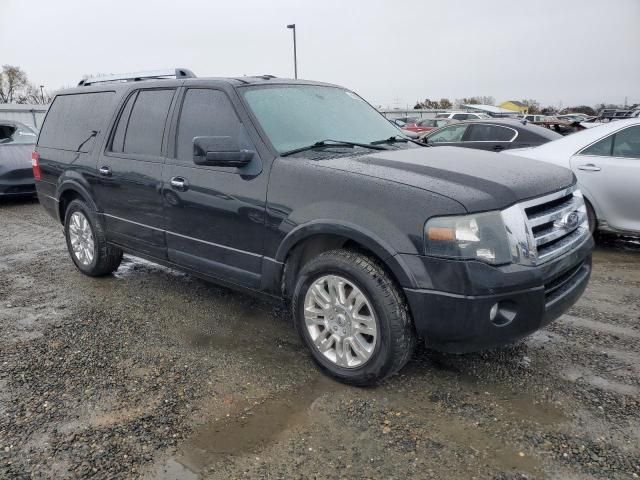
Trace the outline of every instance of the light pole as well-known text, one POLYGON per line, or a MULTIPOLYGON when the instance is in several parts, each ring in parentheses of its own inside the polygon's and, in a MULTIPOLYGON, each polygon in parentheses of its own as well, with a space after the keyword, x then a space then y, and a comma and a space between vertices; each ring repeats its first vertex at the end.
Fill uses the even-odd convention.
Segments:
POLYGON ((293 38, 294 58, 294 78, 297 79, 297 63, 296 42, 296 28, 295 24, 290 24, 286 26, 288 27, 286 28, 294 30, 293 31, 293 38))
POLYGON ((43 105, 45 103, 43 90, 44 86, 45 85, 40 85, 40 86, 42 101, 43 105))

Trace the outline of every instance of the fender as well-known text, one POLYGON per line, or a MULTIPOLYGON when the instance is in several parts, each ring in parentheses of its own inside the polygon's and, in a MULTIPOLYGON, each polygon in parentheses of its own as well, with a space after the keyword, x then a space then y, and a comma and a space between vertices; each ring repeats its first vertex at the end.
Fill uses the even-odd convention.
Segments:
MULTIPOLYGON (((79 176, 78 176, 63 178, 56 190, 56 200, 60 203, 61 199, 65 192, 72 191, 76 192, 81 195, 88 204, 97 212, 101 211, 97 206, 92 196, 89 192, 89 187, 84 185, 87 181, 79 176)), ((60 213, 58 210, 58 215, 60 218, 60 213)), ((62 218, 58 219, 63 222, 62 218)))
POLYGON ((377 236, 358 225, 346 222, 324 219, 319 219, 298 226, 288 233, 278 248, 275 258, 277 262, 284 263, 288 254, 299 242, 316 235, 326 234, 337 235, 347 238, 361 245, 376 255, 391 271, 402 287, 416 288, 416 282, 411 271, 393 248, 377 236))

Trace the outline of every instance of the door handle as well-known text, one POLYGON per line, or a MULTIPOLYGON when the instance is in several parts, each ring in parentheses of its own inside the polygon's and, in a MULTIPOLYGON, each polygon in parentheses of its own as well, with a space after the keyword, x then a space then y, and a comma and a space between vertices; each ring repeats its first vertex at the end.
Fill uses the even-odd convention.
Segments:
POLYGON ((599 171, 602 169, 594 164, 590 163, 591 164, 580 165, 577 167, 579 170, 590 171, 599 171))
POLYGON ((493 150, 497 152, 503 150, 505 147, 501 145, 494 145, 493 150))
POLYGON ((112 172, 110 167, 106 166, 103 166, 99 168, 99 174, 102 176, 106 176, 108 177, 112 175, 112 172))
POLYGON ((170 184, 173 189, 179 191, 184 191, 188 190, 188 183, 184 178, 180 177, 174 177, 170 179, 170 184))

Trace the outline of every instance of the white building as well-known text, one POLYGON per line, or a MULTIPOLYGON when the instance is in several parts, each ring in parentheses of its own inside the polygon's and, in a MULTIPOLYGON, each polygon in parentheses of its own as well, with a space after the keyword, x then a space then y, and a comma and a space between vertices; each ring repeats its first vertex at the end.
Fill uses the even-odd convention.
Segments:
POLYGON ((48 105, 7 104, 0 104, 0 121, 4 120, 15 121, 19 122, 39 130, 41 126, 48 107, 48 105))

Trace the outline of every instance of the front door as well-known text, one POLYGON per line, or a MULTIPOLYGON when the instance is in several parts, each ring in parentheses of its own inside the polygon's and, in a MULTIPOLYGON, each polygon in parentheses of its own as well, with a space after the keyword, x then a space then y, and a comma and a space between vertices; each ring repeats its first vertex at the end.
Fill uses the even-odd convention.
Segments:
POLYGON ((580 185, 588 199, 592 201, 599 219, 606 221, 609 225, 618 230, 639 232, 640 226, 640 124, 622 129, 611 135, 589 146, 571 158, 571 166, 577 177, 580 185))
POLYGON ((235 138, 242 149, 256 151, 228 96, 224 91, 210 88, 187 88, 184 92, 177 111, 177 124, 172 131, 171 149, 163 173, 163 190, 166 231, 167 253, 170 261, 229 282, 253 288, 259 287, 263 252, 264 220, 268 175, 263 171, 261 159, 256 152, 251 162, 242 168, 204 166, 193 163, 193 138, 199 136, 225 136, 235 138))
POLYGON ((131 93, 123 106, 115 126, 109 138, 106 149, 100 156, 97 163, 97 177, 95 188, 96 201, 102 212, 109 240, 158 258, 167 258, 164 238, 161 187, 164 158, 162 150, 164 132, 170 106, 176 89, 142 89, 131 93))

